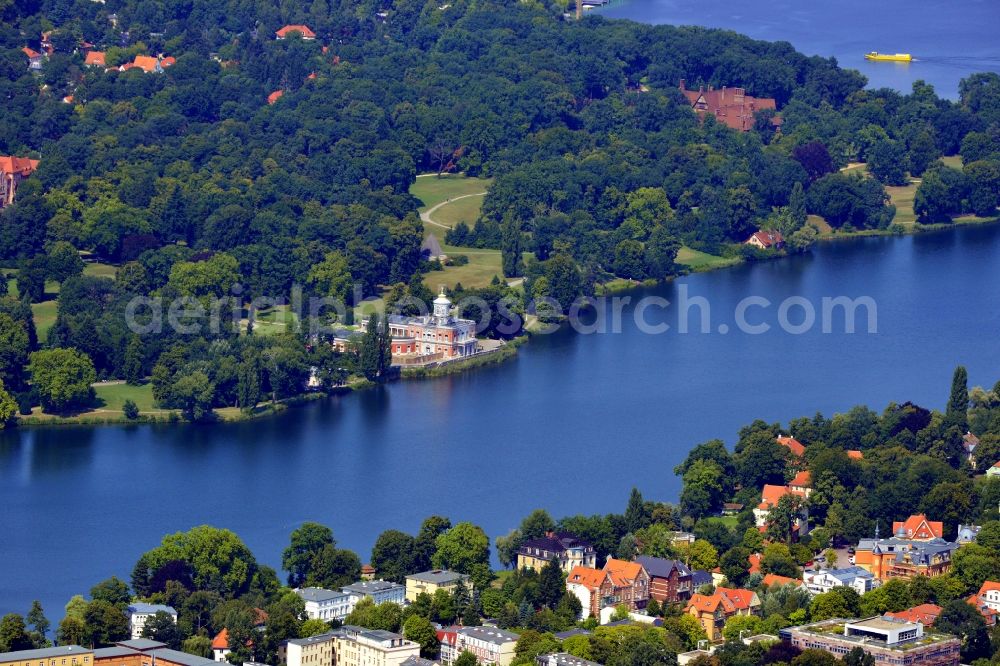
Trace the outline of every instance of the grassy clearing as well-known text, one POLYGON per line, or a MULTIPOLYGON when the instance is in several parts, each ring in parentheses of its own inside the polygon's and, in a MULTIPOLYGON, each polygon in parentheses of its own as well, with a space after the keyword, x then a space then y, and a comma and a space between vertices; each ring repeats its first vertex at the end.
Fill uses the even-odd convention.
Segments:
POLYGON ((421 201, 421 212, 447 200, 460 196, 486 191, 492 183, 492 179, 472 178, 456 174, 447 174, 439 178, 432 176, 417 178, 410 189, 410 193, 421 201))
POLYGON ((121 411, 126 400, 132 400, 142 412, 157 411, 153 400, 151 384, 147 383, 137 386, 124 383, 95 384, 95 392, 98 400, 101 405, 99 409, 121 411))
MULTIPOLYGON (((435 222, 452 227, 464 221, 470 228, 474 226, 479 214, 485 195, 476 194, 447 203, 433 213, 432 218, 435 222)), ((432 225, 428 225, 430 230, 438 236, 443 241, 445 229, 432 225)))
POLYGON ((469 263, 462 266, 448 266, 442 271, 430 271, 424 275, 424 284, 433 291, 437 292, 442 284, 452 286, 461 283, 463 287, 470 288, 484 287, 489 285, 494 276, 503 277, 500 252, 496 250, 487 250, 463 248, 456 248, 445 246, 445 251, 451 256, 464 253, 469 259, 469 263))
POLYGON ((740 259, 732 257, 722 257, 706 253, 686 247, 681 247, 677 254, 676 263, 686 266, 696 272, 711 270, 723 267, 732 266, 740 263, 740 259))
POLYGON ((885 188, 890 197, 892 204, 896 206, 896 212, 892 222, 907 227, 912 227, 916 222, 916 216, 913 208, 915 193, 919 184, 913 182, 904 186, 886 186, 885 188))
POLYGON ((114 265, 96 262, 85 264, 84 273, 85 275, 97 277, 105 277, 114 279, 118 268, 114 265))
POLYGON ((48 300, 39 303, 31 304, 38 339, 43 342, 47 339, 48 332, 55 323, 57 315, 57 300, 48 300))
MULTIPOLYGON (((290 310, 290 306, 283 305, 267 309, 258 311, 255 316, 254 327, 254 334, 258 334, 264 336, 274 335, 286 332, 292 330, 296 321, 296 314, 290 310)), ((241 327, 245 331, 246 320, 242 320, 241 327)))

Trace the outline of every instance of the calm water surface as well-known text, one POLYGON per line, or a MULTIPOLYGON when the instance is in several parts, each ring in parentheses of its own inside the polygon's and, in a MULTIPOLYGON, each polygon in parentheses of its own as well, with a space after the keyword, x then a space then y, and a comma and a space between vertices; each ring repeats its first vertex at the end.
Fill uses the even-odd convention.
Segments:
POLYGON ((956 99, 959 81, 974 72, 985 71, 1000 72, 1000 46, 996 34, 1000 21, 1000 2, 994 0, 787 0, 764 2, 737 2, 729 0, 626 0, 620 4, 600 10, 605 16, 655 24, 696 25, 734 30, 758 39, 789 42, 806 55, 835 56, 841 66, 861 70, 873 88, 889 87, 908 93, 914 81, 922 79, 932 84, 941 97, 956 99), (918 60, 912 64, 865 62, 863 55, 869 51, 910 53, 918 60))
POLYGON ((376 535, 389 527, 415 531, 423 517, 435 513, 479 523, 493 536, 505 533, 533 508, 546 507, 555 515, 623 510, 630 488, 637 484, 650 499, 675 500, 680 487, 671 470, 694 444, 717 436, 732 441, 738 428, 757 417, 782 422, 820 410, 828 414, 863 402, 881 410, 888 401, 911 399, 929 407, 943 408, 955 364, 967 364, 972 384, 992 385, 1000 376, 1000 295, 995 278, 1000 262, 1000 225, 902 238, 826 243, 808 256, 688 277, 652 292, 676 302, 681 287, 711 300, 713 330, 732 319, 737 302, 755 294, 773 301, 770 315, 758 309, 751 320, 774 322, 777 302, 798 294, 817 304, 823 296, 871 296, 878 304, 878 334, 810 334, 640 334, 626 307, 622 334, 597 335, 559 334, 534 338, 514 362, 443 379, 402 382, 295 410, 279 417, 240 425, 23 430, 0 435, 0 612, 25 612, 36 597, 57 622, 67 599, 113 573, 127 578, 137 557, 167 533, 206 523, 233 528, 265 563, 277 566, 289 532, 302 520, 316 520, 331 526, 340 543, 367 558, 376 535))

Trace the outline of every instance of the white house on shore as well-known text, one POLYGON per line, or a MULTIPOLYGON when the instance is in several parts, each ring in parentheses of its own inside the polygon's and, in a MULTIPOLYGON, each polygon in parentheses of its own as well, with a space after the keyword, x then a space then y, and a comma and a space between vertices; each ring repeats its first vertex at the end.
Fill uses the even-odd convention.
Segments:
POLYGON ((137 639, 142 637, 143 630, 147 621, 158 612, 162 612, 168 614, 176 625, 178 615, 176 610, 172 607, 165 605, 137 602, 130 605, 126 610, 129 620, 130 634, 132 639, 137 639))

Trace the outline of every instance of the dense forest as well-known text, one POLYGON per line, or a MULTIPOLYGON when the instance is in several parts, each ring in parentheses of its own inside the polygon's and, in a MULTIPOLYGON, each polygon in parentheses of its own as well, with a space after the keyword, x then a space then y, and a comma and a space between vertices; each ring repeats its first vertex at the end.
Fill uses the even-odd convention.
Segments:
POLYGON ((549 296, 565 304, 610 278, 661 279, 674 275, 678 247, 729 253, 758 227, 782 231, 791 251, 806 249, 817 236, 806 215, 815 213, 837 229, 889 228, 894 212, 884 188, 909 174, 924 177, 915 206, 924 222, 966 213, 992 214, 1000 197, 1000 76, 976 74, 962 82, 960 102, 945 101, 921 83, 909 95, 864 89, 865 78, 824 58, 802 56, 785 43, 758 42, 730 32, 603 20, 568 21, 552 2, 316 0, 312 3, 4 0, 0 4, 0 154, 40 158, 39 170, 19 186, 16 202, 0 211, 0 262, 17 272, 17 294, 0 302, 0 334, 17 343, 0 368, 7 390, 56 411, 87 396, 26 395, 29 355, 41 346, 76 350, 78 357, 42 358, 78 379, 160 377, 159 402, 191 414, 222 405, 252 406, 262 396, 294 395, 309 367, 325 367, 324 377, 354 370, 349 359, 310 359, 297 336, 253 341, 235 330, 132 334, 121 315, 133 296, 220 298, 288 297, 294 284, 313 294, 351 301, 383 294, 426 296, 420 276, 432 267, 421 254, 422 228, 409 188, 418 172, 456 171, 495 178, 477 223, 448 232, 452 244, 502 249, 505 277, 526 276, 524 290, 500 284, 476 292, 489 303, 549 296), (682 78, 692 86, 741 86, 751 95, 775 98, 778 111, 760 111, 752 131, 740 132, 693 113, 677 87, 682 78), (60 282, 58 319, 44 340, 36 340, 28 306, 45 298, 45 280, 60 282), (176 61, 159 73, 114 68, 138 55, 168 56, 176 61), (80 275, 79 251, 118 268, 116 278, 80 275), (308 26, 317 39, 275 39, 276 30, 287 24, 308 26), (24 48, 48 53, 37 71, 29 70, 24 48), (871 177, 838 171, 857 160, 867 162, 871 177), (89 50, 104 52, 107 68, 83 65, 89 50), (964 169, 946 167, 936 158, 960 153, 964 169))

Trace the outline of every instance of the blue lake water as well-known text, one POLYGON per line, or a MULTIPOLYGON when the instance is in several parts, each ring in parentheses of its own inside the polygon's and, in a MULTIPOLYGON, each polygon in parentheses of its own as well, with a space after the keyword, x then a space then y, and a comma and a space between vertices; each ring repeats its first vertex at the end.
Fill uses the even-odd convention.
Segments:
POLYGON ((782 422, 820 410, 827 414, 863 403, 880 410, 890 401, 912 400, 936 409, 944 406, 955 364, 966 364, 972 384, 991 385, 1000 377, 1000 295, 995 274, 1000 262, 1000 225, 991 225, 902 238, 876 238, 822 244, 811 255, 691 276, 657 289, 631 294, 620 333, 585 335, 568 332, 534 338, 513 362, 441 379, 402 382, 325 401, 269 419, 235 425, 26 429, 0 434, 0 612, 27 612, 31 600, 38 597, 56 623, 68 598, 113 573, 127 578, 137 557, 168 533, 207 523, 234 529, 263 561, 276 567, 290 531, 302 520, 315 520, 332 526, 339 543, 367 558, 376 535, 388 527, 414 531, 425 516, 436 513, 481 524, 492 537, 506 533, 536 506, 557 515, 622 511, 633 484, 653 499, 675 501, 680 487, 671 470, 694 444, 717 436, 731 443, 738 428, 756 418, 782 422), (797 336, 777 328, 777 304, 796 295, 819 307, 822 297, 871 297, 877 305, 877 333, 848 334, 815 329, 797 336), (703 295, 711 305, 710 333, 678 334, 676 307, 646 318, 675 324, 665 335, 643 334, 635 324, 632 307, 644 293, 679 302, 683 288, 689 300, 703 295), (773 325, 762 336, 736 332, 733 316, 739 301, 749 296, 765 297, 773 305, 749 310, 748 321, 773 325))
POLYGON ((979 71, 1000 72, 1000 46, 996 34, 1000 21, 1000 4, 994 0, 781 0, 752 3, 727 0, 626 0, 598 11, 609 17, 626 18, 653 24, 696 25, 733 30, 761 40, 788 41, 805 55, 835 56, 841 66, 859 70, 869 79, 870 88, 888 87, 909 93, 914 81, 922 79, 932 84, 941 97, 957 98, 959 80, 979 71), (862 55, 871 51, 886 53, 911 53, 917 61, 909 64, 865 61, 862 55))

